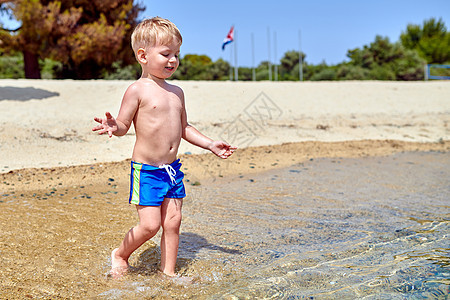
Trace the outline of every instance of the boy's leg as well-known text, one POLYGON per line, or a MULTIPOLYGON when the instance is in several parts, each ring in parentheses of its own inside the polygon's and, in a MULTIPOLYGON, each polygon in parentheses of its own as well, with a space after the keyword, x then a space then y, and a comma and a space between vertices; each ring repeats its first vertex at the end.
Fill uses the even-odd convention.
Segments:
POLYGON ((161 206, 161 224, 163 229, 160 246, 161 248, 161 271, 167 275, 174 276, 179 243, 179 232, 181 223, 182 215, 181 211, 183 199, 165 198, 163 203, 161 206))
POLYGON ((113 250, 112 255, 112 271, 116 268, 124 268, 128 267, 128 259, 131 254, 144 243, 156 234, 161 226, 161 207, 149 206, 142 206, 136 205, 139 218, 139 225, 134 227, 126 234, 124 239, 118 249, 113 250))

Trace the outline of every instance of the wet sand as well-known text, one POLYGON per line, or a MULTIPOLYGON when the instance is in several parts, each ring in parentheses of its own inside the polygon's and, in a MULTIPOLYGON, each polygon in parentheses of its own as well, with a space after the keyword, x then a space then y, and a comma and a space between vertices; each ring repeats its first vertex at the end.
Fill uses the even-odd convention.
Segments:
MULTIPOLYGON (((137 222, 135 209, 127 204, 129 161, 68 167, 15 170, 1 175, 0 222, 2 226, 0 250, 2 257, 0 293, 4 298, 63 298, 136 299, 140 297, 211 298, 302 296, 339 295, 359 297, 382 291, 392 293, 399 289, 412 288, 401 284, 403 277, 396 278, 397 256, 402 261, 420 254, 420 248, 433 259, 441 254, 443 263, 449 258, 437 251, 446 247, 436 244, 427 248, 422 237, 436 241, 439 237, 417 236, 418 232, 435 231, 442 235, 448 234, 448 192, 449 142, 420 144, 394 141, 361 141, 340 143, 295 143, 276 146, 241 149, 233 159, 224 162, 209 155, 182 155, 189 197, 185 199, 179 258, 177 266, 179 272, 196 278, 197 283, 183 288, 159 277, 156 272, 159 261, 159 235, 147 243, 130 259, 135 271, 121 281, 110 281, 106 275, 110 268, 109 253, 122 239, 124 233, 137 222), (372 289, 373 282, 389 277, 396 284, 391 287, 383 283, 372 289), (408 247, 418 244, 416 252, 407 252, 408 247), (422 153, 429 150, 438 151, 430 155, 422 153), (412 240, 414 244, 403 242, 403 238, 412 240)), ((422 293, 440 293, 449 283, 436 275, 438 285, 425 289, 422 293)), ((424 270, 441 274, 426 263, 417 278, 421 283, 424 270)), ((401 272, 409 272, 407 267, 400 266, 401 272)))

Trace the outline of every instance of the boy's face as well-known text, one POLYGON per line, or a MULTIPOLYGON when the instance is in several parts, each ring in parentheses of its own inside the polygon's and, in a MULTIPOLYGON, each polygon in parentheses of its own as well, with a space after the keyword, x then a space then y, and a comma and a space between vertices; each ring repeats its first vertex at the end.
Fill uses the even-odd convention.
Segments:
POLYGON ((173 40, 171 43, 164 45, 157 45, 146 48, 146 57, 147 63, 143 66, 144 70, 153 76, 158 78, 165 79, 169 78, 175 72, 179 65, 179 60, 180 44, 173 40))

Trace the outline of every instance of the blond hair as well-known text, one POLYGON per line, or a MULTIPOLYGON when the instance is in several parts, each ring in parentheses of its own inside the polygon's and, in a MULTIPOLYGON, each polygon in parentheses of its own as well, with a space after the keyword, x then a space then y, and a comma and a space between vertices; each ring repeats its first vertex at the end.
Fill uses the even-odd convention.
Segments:
POLYGON ((168 44, 174 41, 178 42, 181 46, 182 41, 182 37, 180 32, 176 26, 171 22, 169 20, 158 17, 152 17, 154 18, 147 19, 139 23, 134 30, 131 37, 131 46, 136 54, 139 48, 144 48, 153 46, 158 45, 163 45, 168 44))

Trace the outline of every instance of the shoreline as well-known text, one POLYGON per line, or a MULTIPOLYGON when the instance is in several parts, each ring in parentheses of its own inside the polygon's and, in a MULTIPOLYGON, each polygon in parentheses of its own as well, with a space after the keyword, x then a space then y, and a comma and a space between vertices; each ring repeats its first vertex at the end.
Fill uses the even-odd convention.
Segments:
MULTIPOLYGON (((364 140, 360 141, 328 142, 317 142, 313 141, 307 142, 287 143, 279 145, 250 147, 242 149, 238 149, 232 157, 226 160, 222 160, 211 154, 183 154, 178 156, 183 163, 182 170, 185 174, 186 185, 195 185, 214 180, 218 177, 242 176, 287 167, 307 161, 322 158, 366 157, 391 155, 400 152, 426 152, 431 151, 450 152, 450 141, 443 141, 436 143, 422 143, 391 140, 364 140)), ((89 186, 93 188, 106 189, 113 185, 125 191, 128 187, 128 179, 130 159, 120 161, 78 165, 62 167, 23 168, 0 174, 0 194, 7 194, 20 192, 67 188, 70 187, 89 186)))

